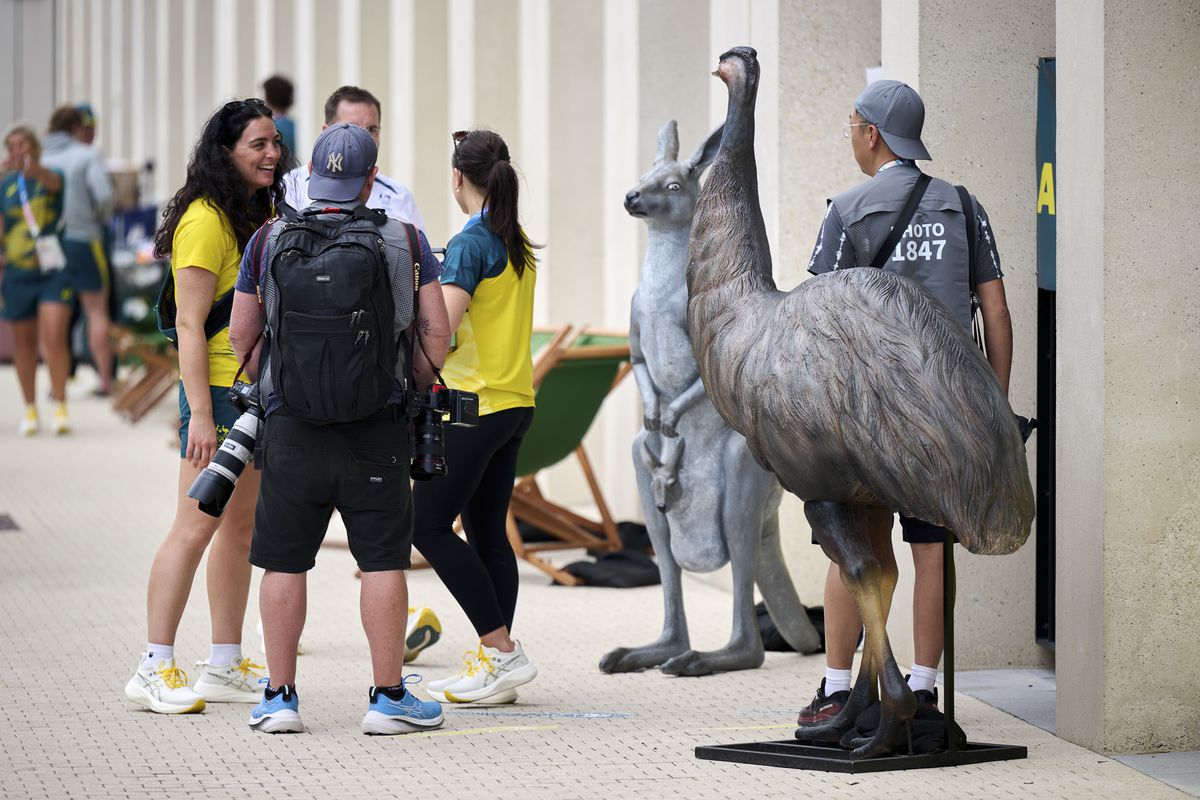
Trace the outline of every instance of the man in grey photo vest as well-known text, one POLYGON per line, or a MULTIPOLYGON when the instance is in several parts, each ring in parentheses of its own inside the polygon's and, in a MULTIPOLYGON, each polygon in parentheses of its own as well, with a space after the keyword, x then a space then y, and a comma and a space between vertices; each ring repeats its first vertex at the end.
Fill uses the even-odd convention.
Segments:
MULTIPOLYGON (((1007 395, 1012 353, 1012 332, 997 248, 986 212, 972 195, 966 209, 955 186, 936 178, 929 180, 909 224, 890 253, 880 253, 922 174, 915 161, 933 159, 921 141, 925 106, 916 91, 900 81, 884 80, 871 83, 858 98, 842 134, 850 140, 857 165, 870 179, 830 199, 808 270, 814 275, 845 268, 878 266, 914 281, 945 304, 969 332, 972 326, 970 256, 973 249, 976 262, 975 288, 982 312, 987 358, 1007 395), (968 242, 968 229, 973 229, 974 239, 968 242)), ((914 661, 908 681, 920 705, 937 708, 935 682, 943 648, 943 607, 942 550, 946 530, 922 521, 901 516, 903 539, 911 545, 915 574, 913 606, 914 661)), ((819 723, 835 716, 849 697, 852 660, 862 623, 853 600, 841 581, 837 564, 830 564, 825 587, 826 675, 812 703, 799 713, 799 725, 819 723)), ((893 513, 886 509, 873 509, 869 524, 873 541, 890 543, 893 513)))

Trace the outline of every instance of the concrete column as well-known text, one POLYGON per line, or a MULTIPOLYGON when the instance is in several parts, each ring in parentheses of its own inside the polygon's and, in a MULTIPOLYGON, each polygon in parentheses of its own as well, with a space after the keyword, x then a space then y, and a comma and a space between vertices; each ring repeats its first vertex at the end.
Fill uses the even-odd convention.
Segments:
POLYGON ((43 131, 54 106, 59 82, 56 75, 59 65, 57 39, 59 27, 56 23, 54 2, 47 0, 0 0, 0 65, 8 77, 0 91, 0 125, 5 126, 19 119, 30 122, 37 131, 43 131))
MULTIPOLYGON (((517 160, 523 179, 521 210, 523 226, 531 240, 547 245, 538 253, 541 264, 553 264, 556 250, 549 234, 550 185, 549 178, 550 122, 550 4, 549 0, 520 0, 518 8, 520 32, 518 62, 519 89, 518 104, 520 116, 517 151, 512 154, 517 160)), ((552 268, 539 271, 535 297, 534 324, 547 324, 550 319, 550 300, 555 278, 552 268)))
POLYGON ((446 50, 449 23, 446 4, 417 2, 413 11, 413 59, 420 76, 414 86, 415 107, 420 109, 422 124, 413 124, 413 152, 419 155, 413 163, 411 187, 421 208, 430 241, 435 247, 444 246, 450 235, 461 227, 461 214, 455 209, 455 226, 451 227, 451 220, 445 198, 450 192, 449 160, 451 151, 448 102, 449 84, 446 50))
POLYGON ((339 46, 338 65, 339 85, 360 85, 362 76, 360 51, 362 6, 361 0, 340 0, 337 9, 338 16, 339 46))
MULTIPOLYGON (((865 85, 865 68, 879 64, 880 38, 879 0, 823 0, 819 2, 779 1, 777 73, 778 89, 778 236, 771 239, 775 280, 781 289, 791 289, 807 276, 807 267, 828 197, 864 178, 855 163, 848 143, 840 135, 854 99, 865 85)), ((824 579, 829 563, 819 547, 810 545, 810 532, 800 501, 786 494, 780 508, 785 556, 801 599, 808 605, 822 604, 824 579)), ((771 130, 760 120, 755 133, 760 140, 771 137, 771 130)))
POLYGON ((257 0, 253 5, 254 53, 253 61, 254 65, 253 81, 258 84, 275 73, 276 69, 275 58, 275 32, 276 16, 274 0, 257 0))
POLYGON ((1154 5, 1153 13, 1123 3, 1062 0, 1058 3, 1057 215, 1058 315, 1057 584, 1058 735, 1105 753, 1200 749, 1200 648, 1196 635, 1200 606, 1197 578, 1200 553, 1200 422, 1195 409, 1200 380, 1199 318, 1200 292, 1194 277, 1200 246, 1189 234, 1200 197, 1200 166, 1180 152, 1180 135, 1200 126, 1200 93, 1194 79, 1200 68, 1200 16, 1193 1, 1169 0, 1154 5))
MULTIPOLYGON (((412 189, 415 162, 414 133, 416 126, 416 112, 414 106, 416 76, 414 16, 414 0, 387 3, 382 0, 376 0, 364 7, 366 21, 363 40, 363 51, 374 56, 388 52, 386 64, 373 57, 368 80, 372 91, 385 102, 384 111, 386 125, 383 135, 386 146, 381 154, 381 163, 385 172, 412 189), (381 30, 387 41, 376 41, 375 36, 381 30)), ((429 199, 416 196, 418 206, 425 214, 429 199)))

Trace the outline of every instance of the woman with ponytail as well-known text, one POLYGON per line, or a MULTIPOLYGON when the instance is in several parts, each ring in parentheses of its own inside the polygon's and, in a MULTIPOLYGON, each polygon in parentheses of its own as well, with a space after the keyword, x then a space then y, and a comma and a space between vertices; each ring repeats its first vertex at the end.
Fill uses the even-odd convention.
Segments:
POLYGON ((452 188, 459 207, 469 218, 463 230, 448 242, 441 281, 451 327, 457 338, 442 373, 448 386, 479 394, 479 424, 477 428, 446 427, 445 434, 446 459, 453 474, 441 479, 416 483, 414 543, 469 617, 481 640, 478 650, 467 655, 462 673, 428 684, 430 696, 445 703, 507 703, 516 700, 515 687, 533 680, 538 670, 511 636, 518 589, 518 566, 506 533, 506 517, 515 477, 519 446, 533 418, 534 400, 530 346, 536 269, 532 246, 518 222, 518 181, 504 140, 492 131, 478 130, 453 134, 452 188), (461 515, 467 538, 465 542, 452 532, 453 521, 461 515))

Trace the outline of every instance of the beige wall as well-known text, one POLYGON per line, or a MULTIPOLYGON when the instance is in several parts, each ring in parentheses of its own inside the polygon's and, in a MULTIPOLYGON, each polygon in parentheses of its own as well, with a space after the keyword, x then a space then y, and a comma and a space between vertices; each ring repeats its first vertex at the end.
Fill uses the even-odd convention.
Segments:
MULTIPOLYGON (((883 3, 883 77, 905 80, 918 88, 927 107, 923 140, 935 159, 924 167, 933 175, 968 187, 988 212, 1000 252, 1014 333, 1014 348, 1009 400, 1016 412, 1035 415, 1037 317, 1034 136, 1036 127, 1036 59, 1054 54, 1054 0, 991 0, 968 5, 952 0, 926 0, 920 3, 883 3)), ((1023 549, 1014 555, 1000 558, 974 556, 957 549, 958 582, 956 660, 957 668, 1043 665, 1052 663, 1054 655, 1034 642, 1034 539, 1033 535, 1023 549)), ((902 568, 901 599, 911 593, 911 558, 898 558, 902 568)), ((896 624, 911 626, 911 609, 902 601, 896 604, 896 624)), ((898 656, 911 657, 911 642, 894 641, 898 656)), ((1027 453, 1031 480, 1036 482, 1034 448, 1027 453)))
MULTIPOLYGON (((856 96, 866 85, 866 68, 879 65, 880 33, 880 3, 876 0, 805 2, 798 0, 780 2, 779 37, 779 207, 779 235, 773 244, 775 281, 785 291, 808 277, 807 266, 825 210, 827 198, 864 178, 840 132, 856 96)), ((813 544, 801 502, 787 494, 781 506, 781 528, 784 551, 802 602, 821 606, 828 559, 813 544)))
POLYGON ((1103 752, 1197 749, 1200 745, 1200 646, 1196 635, 1200 604, 1200 420, 1196 414, 1200 372, 1198 340, 1200 292, 1194 275, 1200 249, 1191 232, 1200 195, 1200 173, 1191 157, 1179 158, 1181 136, 1193 139, 1200 126, 1200 94, 1194 77, 1200 69, 1200 12, 1192 2, 1156 2, 1153 15, 1119 2, 1098 3, 1062 0, 1059 5, 1058 69, 1058 349, 1060 354, 1058 481, 1058 663, 1059 679, 1057 729, 1062 736, 1103 752))

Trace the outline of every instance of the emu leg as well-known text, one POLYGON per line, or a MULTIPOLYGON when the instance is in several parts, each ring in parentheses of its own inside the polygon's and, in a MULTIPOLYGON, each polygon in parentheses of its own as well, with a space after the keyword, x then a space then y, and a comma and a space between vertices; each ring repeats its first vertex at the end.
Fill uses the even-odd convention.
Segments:
POLYGON ((819 543, 828 556, 838 564, 843 582, 855 600, 866 629, 863 657, 859 675, 849 700, 838 715, 824 724, 797 728, 796 738, 808 741, 826 741, 849 730, 857 717, 874 700, 877 684, 882 690, 883 706, 880 725, 874 736, 855 750, 855 756, 869 756, 888 752, 900 720, 911 718, 915 710, 915 700, 905 684, 893 657, 886 631, 886 621, 895 584, 894 560, 889 558, 891 542, 880 534, 876 515, 864 508, 826 501, 805 503, 805 512, 819 543))
POLYGON ((675 656, 689 651, 690 643, 682 596, 681 571, 671 552, 669 525, 666 516, 654 506, 650 474, 639 458, 644 432, 634 442, 634 464, 649 537, 654 548, 662 583, 664 606, 664 625, 659 638, 647 645, 636 647, 619 647, 605 654, 598 667, 605 673, 631 672, 660 666, 675 656))

